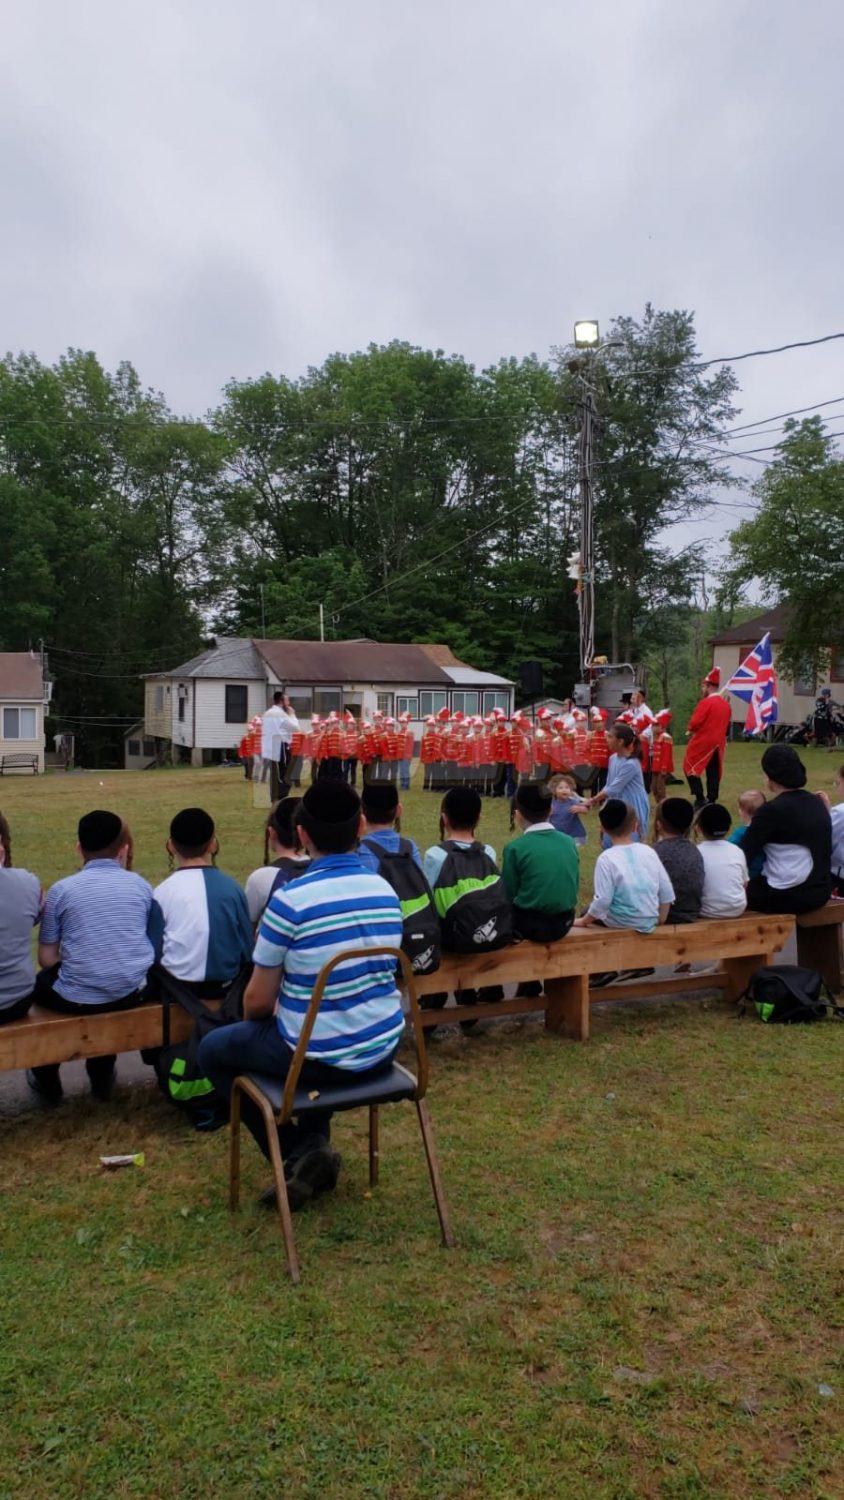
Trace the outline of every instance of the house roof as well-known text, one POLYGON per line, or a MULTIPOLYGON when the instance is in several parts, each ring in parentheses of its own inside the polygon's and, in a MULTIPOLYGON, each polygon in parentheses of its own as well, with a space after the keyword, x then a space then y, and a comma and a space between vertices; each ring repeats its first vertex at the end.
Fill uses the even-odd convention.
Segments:
POLYGON ((284 684, 357 683, 450 686, 452 680, 419 644, 383 643, 364 640, 328 642, 288 640, 255 640, 253 644, 274 675, 284 684))
POLYGON ((264 666, 251 640, 244 638, 232 638, 218 637, 214 645, 193 658, 168 671, 144 674, 148 677, 189 678, 215 678, 265 680, 264 666))
POLYGON ((508 688, 514 685, 512 681, 496 674, 478 670, 461 664, 456 666, 445 666, 444 670, 455 685, 460 687, 467 685, 491 688, 508 688))
POLYGON ((27 652, 0 653, 0 698, 6 699, 43 701, 45 695, 40 659, 27 652))
POLYGON ((777 643, 783 641, 786 631, 788 616, 787 606, 781 604, 764 613, 742 622, 712 637, 710 643, 714 646, 737 644, 755 645, 766 633, 770 633, 772 642, 777 643))
POLYGON ((437 665, 445 668, 465 665, 454 654, 451 648, 445 643, 424 643, 418 643, 420 647, 437 665))

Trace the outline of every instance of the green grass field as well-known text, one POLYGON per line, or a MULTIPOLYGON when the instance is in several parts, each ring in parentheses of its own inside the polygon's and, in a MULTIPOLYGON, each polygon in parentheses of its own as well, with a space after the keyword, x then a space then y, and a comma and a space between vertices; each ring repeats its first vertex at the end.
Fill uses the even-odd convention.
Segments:
MULTIPOLYGON (((381 1187, 368 1195, 363 1116, 340 1118, 334 1135, 346 1163, 336 1193, 296 1218, 303 1284, 289 1286, 277 1222, 252 1204, 268 1175, 251 1143, 245 1147, 245 1209, 234 1222, 226 1209, 226 1135, 196 1136, 152 1088, 119 1089, 110 1106, 84 1099, 0 1121, 0 1496, 41 1500, 230 1496, 301 1500, 522 1500, 735 1500, 781 1495, 837 1500, 844 1494, 844 1172, 841 1155, 843 1027, 767 1028, 701 1000, 598 1011, 588 1046, 547 1038, 537 1023, 505 1023, 432 1041, 429 1100, 459 1248, 442 1251, 412 1110, 384 1112, 381 1187), (102 1174, 101 1152, 145 1151, 145 1168, 102 1174)), ((171 813, 190 802, 206 805, 219 822, 222 866, 241 878, 260 861, 262 816, 238 771, 84 774, 0 783, 0 805, 12 822, 16 858, 49 882, 70 870, 77 816, 95 804, 121 810, 135 831, 137 868, 155 881, 167 871, 163 844, 171 813)), ((405 830, 424 844, 435 839, 437 799, 414 790, 406 800, 405 830)), ((758 748, 731 746, 724 800, 758 781, 758 748)), ((481 831, 499 850, 508 834, 506 808, 487 803, 481 831)), ((839 759, 810 751, 811 786, 828 786, 839 759)))

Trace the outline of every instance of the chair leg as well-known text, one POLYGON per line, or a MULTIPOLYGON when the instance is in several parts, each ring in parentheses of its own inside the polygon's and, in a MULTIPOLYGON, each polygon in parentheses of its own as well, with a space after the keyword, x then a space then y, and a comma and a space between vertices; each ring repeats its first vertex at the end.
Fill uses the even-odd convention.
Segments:
POLYGON ((300 1277, 293 1227, 274 1113, 267 1100, 263 1100, 261 1107, 264 1118, 276 1193, 276 1198, 290 1276, 293 1283, 298 1285, 300 1277))
POLYGON ((379 1176, 379 1110, 377 1105, 370 1105, 369 1110, 369 1179, 370 1187, 378 1186, 379 1176))
POLYGON ((239 1088, 232 1086, 230 1103, 230 1167, 229 1206, 231 1212, 238 1212, 240 1205, 241 1124, 241 1096, 239 1088))
POLYGON ((440 1223, 443 1245, 447 1248, 453 1248, 456 1244, 451 1228, 441 1180, 430 1118, 425 1100, 420 1098, 416 1103, 417 1114, 427 1160, 434 1197, 440 1223))

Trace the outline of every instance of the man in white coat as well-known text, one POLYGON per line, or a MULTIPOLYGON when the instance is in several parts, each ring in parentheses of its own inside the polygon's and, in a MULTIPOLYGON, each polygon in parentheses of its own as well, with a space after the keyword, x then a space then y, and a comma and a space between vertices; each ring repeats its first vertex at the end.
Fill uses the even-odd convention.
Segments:
POLYGON ((286 780, 285 774, 290 757, 292 734, 300 728, 298 719, 291 706, 289 696, 282 690, 274 692, 272 705, 262 717, 261 750, 262 763, 261 780, 266 781, 273 763, 277 763, 281 782, 286 780))

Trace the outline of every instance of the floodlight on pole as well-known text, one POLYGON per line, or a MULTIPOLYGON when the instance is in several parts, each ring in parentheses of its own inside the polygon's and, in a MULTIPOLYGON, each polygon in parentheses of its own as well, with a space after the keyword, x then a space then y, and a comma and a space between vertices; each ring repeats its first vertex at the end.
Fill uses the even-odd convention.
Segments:
POLYGON ((576 348, 596 348, 599 343, 599 325, 597 320, 584 320, 574 323, 574 343, 576 348))

